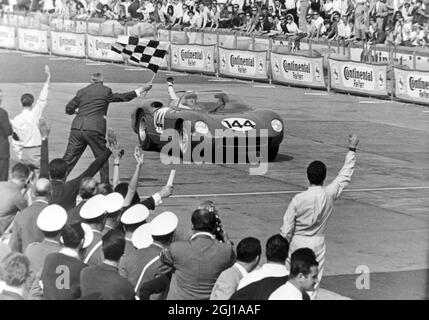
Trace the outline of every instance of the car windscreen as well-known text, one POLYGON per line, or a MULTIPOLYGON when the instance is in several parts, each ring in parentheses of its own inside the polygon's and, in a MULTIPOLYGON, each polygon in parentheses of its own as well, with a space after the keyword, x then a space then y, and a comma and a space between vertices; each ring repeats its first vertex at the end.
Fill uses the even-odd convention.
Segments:
POLYGON ((181 102, 182 107, 187 109, 188 108, 202 112, 209 113, 237 113, 246 112, 252 110, 250 106, 238 96, 231 95, 221 92, 194 92, 190 93, 187 93, 182 97, 181 102))

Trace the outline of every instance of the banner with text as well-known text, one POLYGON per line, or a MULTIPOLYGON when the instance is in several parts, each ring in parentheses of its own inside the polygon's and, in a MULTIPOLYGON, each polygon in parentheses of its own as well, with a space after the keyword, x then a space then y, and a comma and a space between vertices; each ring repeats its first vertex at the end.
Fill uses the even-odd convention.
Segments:
POLYGON ((223 75, 241 78, 256 79, 268 79, 266 61, 267 63, 267 51, 257 51, 235 50, 219 47, 219 72, 223 75))
POLYGON ((0 26, 0 47, 2 48, 11 49, 15 49, 16 47, 15 34, 15 29, 14 27, 4 26, 0 26))
POLYGON ((425 104, 429 104, 429 71, 408 70, 394 67, 395 87, 395 97, 405 101, 416 102, 425 104))
POLYGON ((368 94, 374 96, 388 96, 387 85, 387 65, 379 65, 341 60, 329 59, 330 84, 332 89, 336 89, 342 91, 368 94))
POLYGON ((64 56, 69 56, 81 58, 85 57, 85 34, 79 34, 60 32, 51 32, 51 52, 54 54, 64 56))
POLYGON ((323 62, 323 57, 309 57, 287 54, 271 53, 271 67, 273 80, 282 83, 294 85, 301 85, 307 87, 322 88, 326 88, 324 79, 323 62))
POLYGON ((88 57, 92 59, 119 62, 123 62, 123 57, 119 54, 111 50, 112 44, 116 42, 117 38, 111 37, 97 36, 89 35, 88 33, 87 38, 88 57))
POLYGON ((35 29, 18 28, 18 49, 21 50, 34 52, 41 53, 49 53, 48 42, 48 31, 37 30, 35 29))
POLYGON ((171 67, 173 70, 194 71, 198 72, 215 73, 214 59, 215 51, 215 45, 189 45, 171 44, 171 53, 172 57, 171 62, 171 67))

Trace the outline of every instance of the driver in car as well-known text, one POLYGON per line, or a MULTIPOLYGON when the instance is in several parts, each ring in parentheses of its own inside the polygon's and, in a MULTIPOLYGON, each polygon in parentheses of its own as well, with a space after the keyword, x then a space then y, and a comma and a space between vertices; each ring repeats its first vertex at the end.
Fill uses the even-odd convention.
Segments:
MULTIPOLYGON (((180 103, 179 108, 186 109, 194 109, 197 105, 197 94, 193 93, 190 93, 185 95, 183 102, 180 103)), ((171 76, 167 78, 168 91, 170 99, 169 106, 172 107, 177 106, 178 103, 180 99, 176 94, 174 88, 173 89, 174 80, 171 76)))

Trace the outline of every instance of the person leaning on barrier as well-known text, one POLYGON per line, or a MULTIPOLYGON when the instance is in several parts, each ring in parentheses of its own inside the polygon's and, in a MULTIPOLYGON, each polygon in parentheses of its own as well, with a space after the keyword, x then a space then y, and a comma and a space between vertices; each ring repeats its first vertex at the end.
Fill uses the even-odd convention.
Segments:
MULTIPOLYGON (((9 118, 7 111, 0 107, 0 181, 7 181, 9 173, 9 166, 10 150, 9 141, 8 137, 12 135, 13 131, 9 118)), ((3 93, 0 88, 0 105, 1 107, 3 97, 3 93)))

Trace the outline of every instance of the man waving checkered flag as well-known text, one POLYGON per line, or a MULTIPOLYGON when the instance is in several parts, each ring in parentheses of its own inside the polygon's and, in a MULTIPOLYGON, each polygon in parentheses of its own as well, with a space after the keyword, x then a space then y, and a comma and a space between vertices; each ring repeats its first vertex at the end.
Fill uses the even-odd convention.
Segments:
POLYGON ((162 61, 166 54, 168 49, 169 43, 167 42, 162 42, 154 40, 140 39, 136 37, 126 36, 118 36, 117 42, 112 45, 111 50, 122 55, 126 59, 133 61, 139 64, 143 67, 147 68, 151 70, 155 73, 157 73, 162 61))

